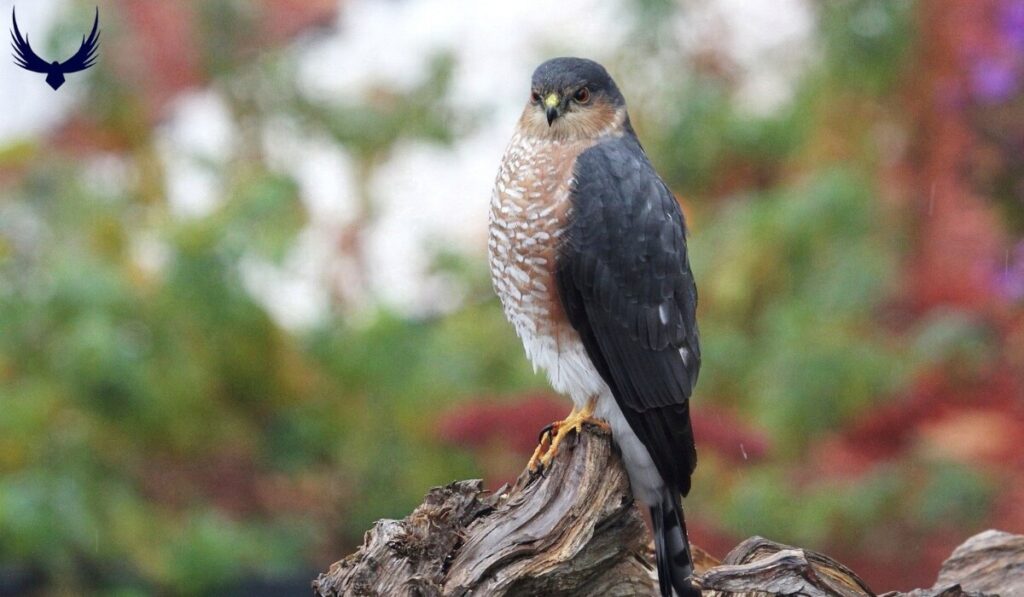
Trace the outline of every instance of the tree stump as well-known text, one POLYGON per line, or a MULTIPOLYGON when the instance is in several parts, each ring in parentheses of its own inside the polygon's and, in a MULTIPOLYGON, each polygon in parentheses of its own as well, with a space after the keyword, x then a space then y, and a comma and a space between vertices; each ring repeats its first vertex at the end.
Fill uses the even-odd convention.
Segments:
MULTIPOLYGON (((403 520, 379 520, 367 534, 359 551, 337 562, 311 584, 316 596, 413 596, 420 597, 486 595, 614 596, 659 595, 648 532, 638 509, 634 505, 627 477, 607 433, 590 427, 562 449, 543 476, 524 471, 513 485, 488 493, 479 480, 463 481, 432 489, 419 507, 403 520)), ((785 594, 813 596, 875 596, 866 583, 848 568, 824 555, 755 537, 740 543, 720 564, 695 546, 696 581, 707 596, 785 594)), ((887 593, 882 597, 1024 596, 1024 536, 987 530, 963 543, 943 565, 934 587, 905 593, 887 593)))

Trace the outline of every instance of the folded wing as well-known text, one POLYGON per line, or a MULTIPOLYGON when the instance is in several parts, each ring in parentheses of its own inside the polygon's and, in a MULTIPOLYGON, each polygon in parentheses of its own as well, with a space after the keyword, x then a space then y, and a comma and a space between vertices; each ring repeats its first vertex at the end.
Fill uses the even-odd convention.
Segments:
POLYGON ((591 360, 607 382, 632 429, 647 448, 665 482, 685 495, 697 462, 688 403, 701 365, 696 319, 696 289, 688 261, 683 218, 679 206, 634 139, 628 136, 604 141, 578 156, 569 222, 559 254, 557 277, 560 296, 571 324, 579 332, 591 360))

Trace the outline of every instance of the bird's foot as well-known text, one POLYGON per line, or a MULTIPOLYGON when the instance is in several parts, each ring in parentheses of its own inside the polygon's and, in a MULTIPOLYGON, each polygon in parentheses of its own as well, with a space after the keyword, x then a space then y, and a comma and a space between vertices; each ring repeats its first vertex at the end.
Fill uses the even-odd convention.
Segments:
POLYGON ((566 419, 549 424, 542 430, 538 445, 530 459, 528 465, 529 471, 534 474, 540 473, 547 469, 551 464, 565 438, 572 432, 579 434, 585 425, 591 425, 610 432, 610 427, 608 423, 593 416, 595 400, 591 399, 582 410, 573 409, 566 419))

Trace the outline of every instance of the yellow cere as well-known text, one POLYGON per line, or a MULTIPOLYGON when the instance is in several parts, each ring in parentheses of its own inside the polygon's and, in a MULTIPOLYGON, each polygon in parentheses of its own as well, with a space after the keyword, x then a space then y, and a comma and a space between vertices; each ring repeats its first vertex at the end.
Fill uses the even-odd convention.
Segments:
POLYGON ((544 99, 544 103, 546 107, 551 108, 557 106, 560 102, 558 95, 555 93, 551 93, 544 99))

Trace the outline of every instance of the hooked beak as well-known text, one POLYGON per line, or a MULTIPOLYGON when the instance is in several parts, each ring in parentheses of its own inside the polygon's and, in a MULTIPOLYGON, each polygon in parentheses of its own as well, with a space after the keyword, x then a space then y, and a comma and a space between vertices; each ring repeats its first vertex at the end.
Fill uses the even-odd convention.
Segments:
POLYGON ((550 93, 544 100, 544 104, 546 108, 546 115, 549 126, 551 126, 553 122, 559 115, 558 107, 560 103, 560 97, 555 93, 550 93))

